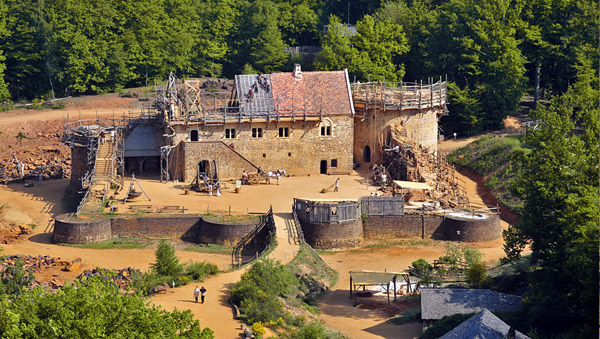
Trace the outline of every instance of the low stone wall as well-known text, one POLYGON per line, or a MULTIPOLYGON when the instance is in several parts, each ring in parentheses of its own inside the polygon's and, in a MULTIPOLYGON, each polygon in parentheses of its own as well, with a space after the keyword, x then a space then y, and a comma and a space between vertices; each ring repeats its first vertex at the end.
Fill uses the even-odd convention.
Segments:
POLYGON ((363 230, 362 219, 357 219, 359 220, 339 223, 312 223, 300 220, 306 242, 314 248, 321 249, 337 249, 354 248, 363 244, 363 230))
POLYGON ((497 214, 486 214, 484 219, 467 219, 448 217, 446 219, 446 226, 444 239, 452 241, 471 242, 479 242, 490 241, 498 239, 501 237, 501 230, 499 222, 499 218, 497 214))
POLYGON ((112 237, 138 237, 179 238, 187 241, 194 242, 198 237, 200 226, 202 219, 200 216, 173 216, 163 217, 159 216, 155 217, 126 217, 112 218, 112 237))
POLYGON ((56 217, 54 227, 52 241, 56 243, 60 243, 83 244, 100 242, 108 240, 112 238, 111 227, 111 219, 95 220, 80 220, 71 218, 69 214, 64 214, 56 217))
POLYGON ((257 225, 257 223, 245 224, 227 224, 210 221, 203 219, 199 231, 198 238, 200 242, 213 243, 226 246, 233 246, 252 231, 257 225))
POLYGON ((84 244, 101 242, 116 237, 142 237, 177 238, 191 242, 199 241, 230 246, 235 244, 256 227, 257 223, 241 224, 241 225, 210 222, 206 221, 200 216, 141 216, 137 217, 127 216, 117 217, 98 220, 83 220, 71 218, 69 214, 62 214, 55 219, 52 242, 59 243, 84 244))
POLYGON ((366 240, 381 239, 410 238, 419 237, 437 239, 443 239, 444 235, 444 217, 432 215, 405 215, 403 216, 368 216, 365 220, 363 225, 364 229, 364 235, 366 240))

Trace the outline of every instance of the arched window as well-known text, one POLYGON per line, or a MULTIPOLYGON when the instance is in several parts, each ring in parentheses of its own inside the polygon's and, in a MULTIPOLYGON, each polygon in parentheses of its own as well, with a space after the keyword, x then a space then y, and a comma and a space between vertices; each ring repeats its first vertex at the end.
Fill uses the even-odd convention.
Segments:
POLYGON ((366 162, 371 162, 371 151, 369 145, 365 146, 363 154, 363 161, 366 162))
POLYGON ((320 127, 320 136, 331 136, 332 134, 332 121, 328 119, 325 119, 321 122, 320 127))

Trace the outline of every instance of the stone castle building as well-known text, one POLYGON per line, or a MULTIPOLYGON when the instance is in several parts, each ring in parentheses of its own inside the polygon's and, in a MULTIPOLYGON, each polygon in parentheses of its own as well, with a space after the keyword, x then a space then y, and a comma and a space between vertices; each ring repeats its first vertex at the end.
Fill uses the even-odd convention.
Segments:
POLYGON ((220 178, 238 178, 244 170, 254 172, 259 167, 265 171, 283 169, 292 174, 347 174, 356 166, 368 167, 383 160, 383 148, 390 147, 390 128, 401 126, 406 136, 433 152, 437 151, 438 119, 446 109, 446 82, 423 84, 350 83, 347 71, 319 72, 302 72, 298 64, 293 72, 267 74, 237 75, 233 87, 220 82, 213 82, 218 88, 199 80, 187 80, 165 91, 165 116, 173 139, 165 143, 170 145, 168 172, 170 177, 188 182, 194 179, 199 167, 214 166, 220 178))
POLYGON ((73 147, 73 174, 70 190, 75 193, 91 183, 92 176, 112 178, 119 174, 158 175, 163 180, 179 180, 187 183, 197 180, 200 172, 207 173, 218 179, 239 178, 244 170, 248 172, 283 170, 293 175, 320 174, 346 174, 358 166, 364 168, 383 162, 384 149, 394 147, 391 132, 398 133, 432 152, 437 150, 439 116, 446 113, 446 83, 441 81, 424 83, 350 83, 347 71, 303 72, 297 64, 292 72, 267 74, 237 75, 234 81, 189 79, 181 81, 172 76, 164 87, 158 88, 153 110, 142 117, 132 118, 106 124, 93 120, 90 126, 83 126, 81 121, 65 125, 64 141, 73 147), (112 145, 98 144, 99 131, 109 135, 112 145))

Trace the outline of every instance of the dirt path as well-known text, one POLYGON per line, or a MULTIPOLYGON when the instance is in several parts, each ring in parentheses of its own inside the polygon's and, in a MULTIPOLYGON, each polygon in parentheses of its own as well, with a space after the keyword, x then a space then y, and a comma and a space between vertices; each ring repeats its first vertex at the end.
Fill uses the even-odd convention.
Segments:
MULTIPOLYGON (((189 309, 194 313, 194 317, 199 320, 202 326, 209 326, 215 333, 215 338, 238 338, 242 333, 240 321, 234 319, 234 315, 232 307, 228 301, 231 293, 231 289, 248 267, 231 272, 218 274, 197 285, 204 286, 207 290, 207 298, 204 304, 194 303, 192 297, 196 283, 170 290, 165 294, 156 295, 150 299, 155 305, 159 305, 168 310, 176 309, 189 309)), ((274 215, 278 246, 267 256, 285 264, 292 260, 298 251, 299 246, 294 244, 289 235, 289 226, 292 219, 292 213, 278 213, 274 215)))

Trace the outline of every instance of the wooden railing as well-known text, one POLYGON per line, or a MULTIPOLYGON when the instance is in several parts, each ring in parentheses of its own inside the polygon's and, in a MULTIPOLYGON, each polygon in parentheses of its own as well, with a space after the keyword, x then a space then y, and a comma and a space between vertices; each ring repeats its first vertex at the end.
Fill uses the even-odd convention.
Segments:
POLYGON ((265 252, 269 250, 274 243, 276 235, 275 220, 274 222, 272 206, 267 213, 261 217, 261 219, 257 226, 239 242, 234 247, 232 251, 232 266, 236 266, 240 267, 241 265, 257 259, 265 252), (262 251, 257 251, 256 255, 244 261, 242 254, 244 248, 266 227, 267 229, 267 235, 268 243, 262 251))

